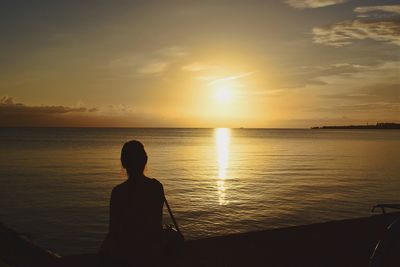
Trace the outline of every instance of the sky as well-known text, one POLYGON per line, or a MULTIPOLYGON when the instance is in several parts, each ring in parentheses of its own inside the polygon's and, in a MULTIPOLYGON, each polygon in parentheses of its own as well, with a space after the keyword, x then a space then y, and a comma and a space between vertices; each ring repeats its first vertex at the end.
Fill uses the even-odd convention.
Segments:
POLYGON ((40 1, 0 0, 0 126, 137 127, 219 127, 298 128, 325 125, 361 124, 381 122, 400 122, 400 0, 214 0, 106 1, 44 0, 40 1))

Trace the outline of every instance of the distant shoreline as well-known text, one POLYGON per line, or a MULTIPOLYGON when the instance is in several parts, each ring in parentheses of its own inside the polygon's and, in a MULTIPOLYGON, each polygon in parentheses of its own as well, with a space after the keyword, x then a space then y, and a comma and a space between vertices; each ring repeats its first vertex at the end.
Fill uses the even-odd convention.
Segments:
POLYGON ((356 125, 334 126, 327 126, 305 127, 285 127, 281 128, 273 127, 114 127, 82 126, 0 126, 0 129, 62 129, 66 129, 89 130, 114 130, 119 129, 123 130, 125 129, 148 130, 198 130, 211 130, 215 129, 224 128, 235 130, 295 130, 334 129, 400 129, 400 124, 395 124, 395 127, 378 127, 375 125, 356 125))
POLYGON ((309 127, 288 127, 284 128, 270 127, 104 127, 92 126, 94 127, 88 126, 0 126, 0 129, 156 129, 154 130, 161 129, 167 129, 165 130, 174 129, 204 129, 206 130, 211 129, 215 129, 224 128, 236 130, 309 130, 309 127))
POLYGON ((386 129, 400 129, 400 124, 396 123, 378 123, 375 125, 357 125, 337 126, 327 126, 315 127, 311 127, 311 129, 386 129))

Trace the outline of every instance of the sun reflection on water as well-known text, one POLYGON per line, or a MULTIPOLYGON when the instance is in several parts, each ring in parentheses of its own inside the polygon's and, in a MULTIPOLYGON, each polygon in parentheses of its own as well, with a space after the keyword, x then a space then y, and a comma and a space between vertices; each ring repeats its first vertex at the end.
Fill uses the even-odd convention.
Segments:
POLYGON ((217 128, 215 130, 216 148, 217 152, 218 174, 217 187, 219 199, 219 205, 225 205, 230 202, 226 199, 226 187, 225 180, 227 177, 227 172, 229 156, 230 129, 226 128, 217 128))

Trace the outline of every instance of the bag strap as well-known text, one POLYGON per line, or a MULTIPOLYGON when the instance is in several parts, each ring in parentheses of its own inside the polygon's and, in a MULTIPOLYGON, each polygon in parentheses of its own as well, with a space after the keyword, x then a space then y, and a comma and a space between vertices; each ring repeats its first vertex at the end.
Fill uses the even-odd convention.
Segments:
POLYGON ((170 216, 176 229, 179 234, 181 234, 181 232, 177 223, 171 209, 165 196, 164 197, 164 201, 168 210, 170 216))

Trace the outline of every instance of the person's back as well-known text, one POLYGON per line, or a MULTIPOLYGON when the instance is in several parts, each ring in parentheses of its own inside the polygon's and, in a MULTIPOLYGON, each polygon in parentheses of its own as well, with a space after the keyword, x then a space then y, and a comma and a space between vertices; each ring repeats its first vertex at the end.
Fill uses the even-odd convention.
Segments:
POLYGON ((144 167, 147 162, 147 156, 144 151, 143 145, 136 141, 132 141, 125 144, 121 154, 121 161, 128 174, 128 180, 117 186, 112 190, 110 205, 110 212, 109 233, 101 248, 101 254, 105 256, 116 264, 119 262, 129 265, 142 266, 155 266, 161 254, 162 214, 164 199, 164 194, 162 184, 155 179, 151 179, 143 175, 143 171, 144 167))

